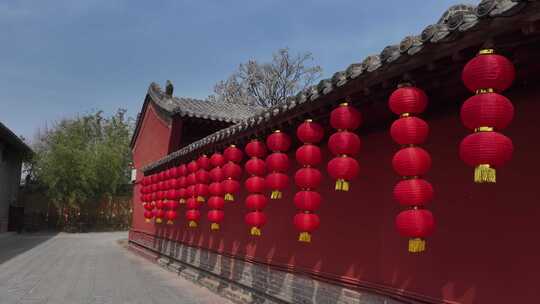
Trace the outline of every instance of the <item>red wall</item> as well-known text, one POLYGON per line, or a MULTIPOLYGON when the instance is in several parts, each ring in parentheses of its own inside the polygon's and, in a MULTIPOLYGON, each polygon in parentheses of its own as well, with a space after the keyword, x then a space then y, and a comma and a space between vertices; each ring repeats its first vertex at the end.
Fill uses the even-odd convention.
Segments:
MULTIPOLYGON (((325 200, 319 212, 322 223, 311 244, 299 243, 292 219, 296 211, 291 199, 296 190, 293 186, 282 200, 272 201, 266 209, 268 221, 260 238, 250 237, 243 219, 246 210, 242 198, 226 206, 226 218, 219 233, 210 233, 208 220, 204 219, 198 229, 188 229, 183 217, 172 227, 143 223, 142 208, 135 208, 133 229, 151 233, 228 254, 320 275, 330 279, 382 289, 390 288, 397 292, 460 303, 535 303, 539 300, 536 274, 540 273, 540 245, 537 234, 540 229, 540 191, 537 187, 540 169, 540 144, 537 139, 540 132, 540 126, 537 122, 540 105, 536 99, 540 91, 520 91, 509 95, 516 105, 515 121, 504 133, 514 140, 515 152, 512 161, 497 172, 497 185, 479 185, 472 182, 473 171, 458 158, 458 143, 468 132, 462 126, 456 111, 450 116, 430 120, 430 141, 425 146, 433 157, 433 166, 427 178, 435 186, 436 198, 430 207, 437 219, 437 231, 427 242, 427 252, 416 255, 407 253, 407 240, 398 236, 394 228, 394 217, 401 209, 392 198, 392 187, 399 180, 391 166, 392 155, 399 148, 392 141, 386 129, 366 135, 360 129, 363 145, 360 158, 362 176, 352 184, 352 190, 346 194, 332 191, 333 184, 328 178, 322 186, 325 200)), ((150 145, 150 141, 137 144, 144 144, 146 149, 159 149, 157 142, 150 145)), ((209 209, 203 205, 203 214, 209 209)), ((138 163, 145 157, 141 154, 138 163)))
POLYGON ((139 169, 162 158, 168 154, 172 129, 170 125, 158 115, 151 101, 144 112, 139 132, 132 150, 132 154, 134 166, 137 170, 137 179, 133 188, 133 206, 134 214, 132 224, 133 227, 137 227, 145 221, 142 216, 144 209, 139 198, 138 194, 140 190, 140 181, 144 174, 139 169))

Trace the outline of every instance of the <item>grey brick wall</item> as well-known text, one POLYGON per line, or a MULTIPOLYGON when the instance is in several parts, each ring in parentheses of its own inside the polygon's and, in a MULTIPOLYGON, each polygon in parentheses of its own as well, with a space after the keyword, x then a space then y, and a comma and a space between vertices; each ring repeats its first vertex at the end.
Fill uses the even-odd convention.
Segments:
POLYGON ((305 303, 328 304, 395 304, 404 303, 382 295, 355 290, 317 280, 310 277, 277 270, 265 265, 256 264, 222 255, 202 249, 188 246, 174 241, 164 240, 159 240, 147 234, 130 231, 130 245, 133 250, 140 252, 147 248, 155 251, 147 257, 156 259, 159 264, 168 269, 178 273, 182 276, 199 284, 238 303, 255 303, 259 304, 276 303, 305 303))

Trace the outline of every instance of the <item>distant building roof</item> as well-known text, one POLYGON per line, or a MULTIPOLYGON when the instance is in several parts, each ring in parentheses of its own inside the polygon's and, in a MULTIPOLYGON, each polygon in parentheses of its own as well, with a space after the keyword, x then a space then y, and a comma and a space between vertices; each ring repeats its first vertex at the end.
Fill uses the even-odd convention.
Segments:
POLYGON ((13 148, 17 150, 26 156, 29 156, 33 154, 33 152, 31 148, 25 143, 6 126, 2 123, 0 121, 0 141, 2 141, 6 143, 13 148))
POLYGON ((172 117, 174 115, 205 120, 216 121, 232 124, 237 123, 258 114, 265 109, 255 106, 251 106, 238 103, 218 102, 198 99, 173 96, 173 85, 168 81, 167 86, 164 92, 157 83, 152 82, 148 89, 143 109, 137 118, 136 127, 131 142, 131 146, 133 146, 137 137, 147 104, 151 102, 157 107, 158 112, 168 117, 172 117))
POLYGON ((235 123, 261 112, 263 108, 236 103, 220 102, 190 98, 172 96, 172 85, 169 81, 167 91, 163 92, 159 85, 155 83, 151 83, 148 92, 153 101, 164 110, 172 114, 178 114, 182 116, 235 123))

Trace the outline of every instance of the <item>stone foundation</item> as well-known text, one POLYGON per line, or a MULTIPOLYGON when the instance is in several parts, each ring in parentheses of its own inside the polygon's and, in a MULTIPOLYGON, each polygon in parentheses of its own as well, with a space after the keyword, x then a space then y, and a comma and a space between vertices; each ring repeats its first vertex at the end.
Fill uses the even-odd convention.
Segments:
POLYGON ((310 277, 274 269, 266 265, 254 263, 226 256, 202 249, 188 246, 174 241, 162 240, 141 232, 130 231, 130 250, 155 261, 162 266, 223 296, 237 303, 255 303, 259 304, 276 303, 361 304, 394 304, 405 303, 383 295, 351 289, 317 280, 310 277))

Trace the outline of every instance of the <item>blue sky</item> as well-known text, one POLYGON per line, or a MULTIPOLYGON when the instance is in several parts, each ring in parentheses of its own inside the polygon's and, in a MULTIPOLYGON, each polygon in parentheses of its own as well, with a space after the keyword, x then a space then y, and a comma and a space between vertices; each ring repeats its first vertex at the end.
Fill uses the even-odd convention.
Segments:
POLYGON ((449 6, 461 2, 454 0, 314 0, 310 1, 230 0, 199 1, 162 0, 158 1, 112 0, 0 0, 0 120, 16 133, 31 140, 37 129, 62 118, 96 109, 112 112, 118 108, 126 108, 131 116, 135 116, 140 109, 148 85, 152 80, 162 84, 169 78, 175 84, 175 95, 204 98, 210 94, 215 83, 227 77, 240 63, 252 58, 264 61, 269 59, 273 51, 288 46, 293 52, 310 51, 323 70, 323 76, 327 77, 372 53, 379 53, 386 45, 398 42, 407 35, 420 33, 425 26, 435 22, 449 6))

